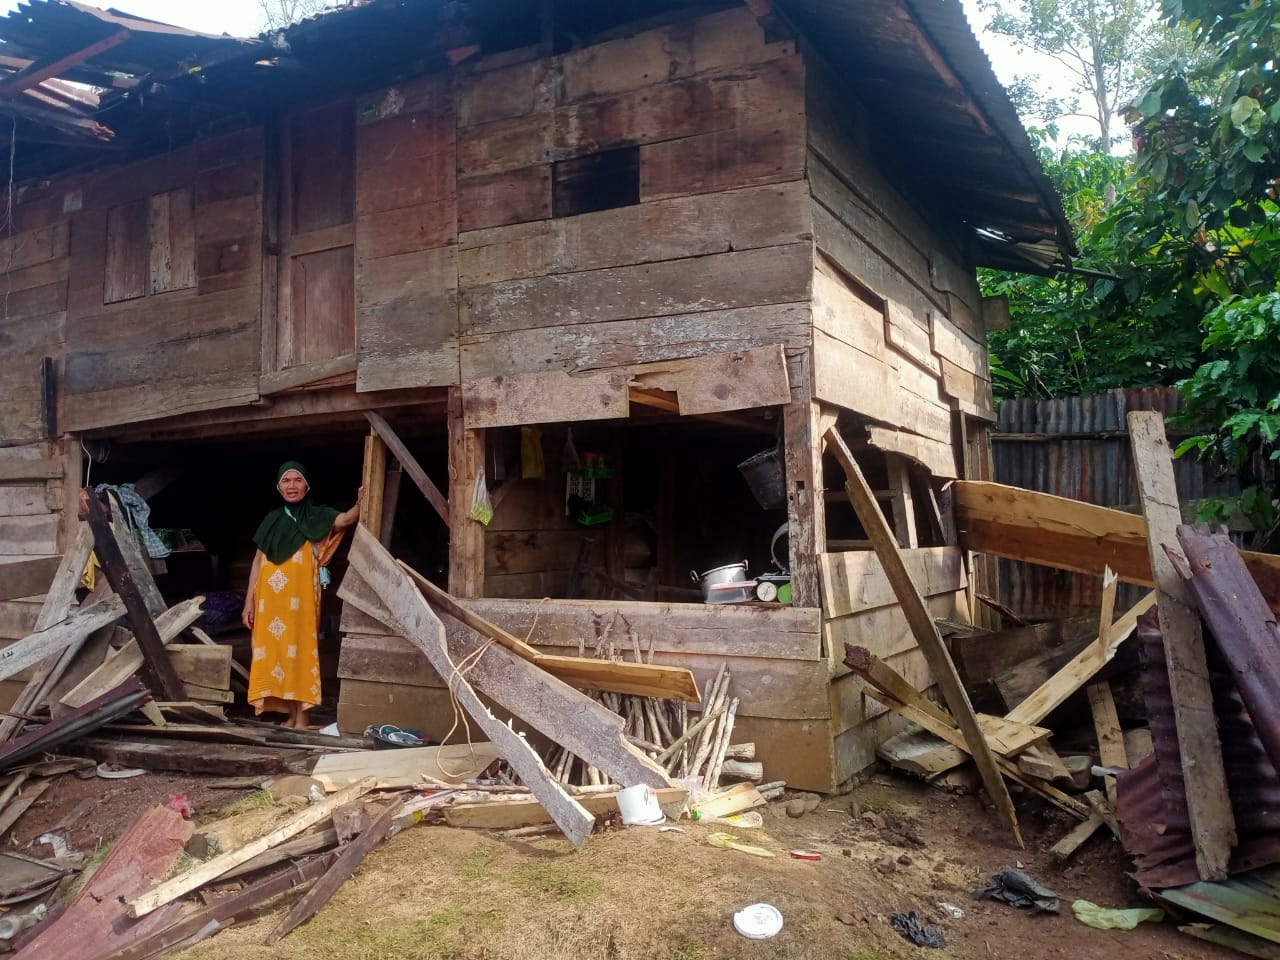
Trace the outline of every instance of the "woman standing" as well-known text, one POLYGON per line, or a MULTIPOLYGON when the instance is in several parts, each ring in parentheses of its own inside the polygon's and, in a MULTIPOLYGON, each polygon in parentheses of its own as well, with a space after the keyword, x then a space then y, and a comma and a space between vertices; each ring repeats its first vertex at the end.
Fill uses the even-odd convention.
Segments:
POLYGON ((253 538, 257 546, 241 620, 252 632, 252 653, 248 697, 256 712, 286 713, 285 727, 306 728, 306 713, 320 703, 320 677, 318 637, 322 575, 327 579, 326 565, 336 551, 344 531, 359 520, 362 489, 355 506, 344 512, 312 502, 306 468, 296 461, 286 461, 277 472, 277 489, 285 503, 266 516, 253 538))

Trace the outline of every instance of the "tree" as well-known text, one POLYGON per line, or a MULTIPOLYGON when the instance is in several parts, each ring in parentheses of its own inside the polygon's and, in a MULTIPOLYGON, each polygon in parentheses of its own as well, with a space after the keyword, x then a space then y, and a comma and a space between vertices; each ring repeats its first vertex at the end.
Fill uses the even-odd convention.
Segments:
POLYGON ((265 20, 265 29, 271 31, 283 29, 305 18, 323 12, 328 6, 337 5, 321 0, 258 0, 265 20))
POLYGON ((1072 79, 1071 93, 1079 99, 1066 102, 1044 95, 1042 86, 1023 76, 1015 80, 1011 93, 1021 113, 1050 122, 1065 116, 1083 116, 1096 120, 1104 152, 1113 144, 1113 120, 1134 94, 1138 75, 1151 35, 1154 10, 1151 0, 979 0, 980 9, 993 15, 988 28, 1058 62, 1072 79))

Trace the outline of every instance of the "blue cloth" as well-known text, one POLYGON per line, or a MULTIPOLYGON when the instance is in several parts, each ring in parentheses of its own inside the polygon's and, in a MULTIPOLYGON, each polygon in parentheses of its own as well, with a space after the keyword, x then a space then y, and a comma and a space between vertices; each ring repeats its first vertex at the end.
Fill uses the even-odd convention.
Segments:
POLYGON ((126 523, 135 533, 142 543, 149 557, 153 559, 160 559, 168 556, 171 551, 161 540, 149 526, 150 507, 144 498, 136 492, 132 483, 118 485, 100 484, 94 490, 100 495, 104 490, 110 492, 121 506, 126 523))

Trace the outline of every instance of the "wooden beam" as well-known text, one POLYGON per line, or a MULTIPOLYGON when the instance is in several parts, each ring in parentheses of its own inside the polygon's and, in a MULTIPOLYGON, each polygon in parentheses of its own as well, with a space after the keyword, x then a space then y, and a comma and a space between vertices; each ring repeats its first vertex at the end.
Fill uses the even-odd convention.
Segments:
POLYGON ((376 411, 364 411, 365 416, 392 453, 412 479, 446 525, 450 526, 450 513, 447 501, 385 419, 376 411))
POLYGON ((350 878, 373 847, 385 838, 391 829, 397 811, 402 805, 398 799, 394 799, 386 804, 370 826, 344 848, 329 869, 317 882, 294 906, 266 938, 265 943, 269 945, 276 942, 313 916, 329 901, 345 881, 350 878))
POLYGON ((993 753, 986 741, 938 628, 908 572, 900 550, 870 487, 836 427, 832 426, 825 435, 828 447, 835 455, 846 475, 846 487, 850 500, 899 598, 904 614, 952 713, 957 721, 1002 823, 1010 830, 1019 847, 1023 844, 1012 802, 993 753))
POLYGON ((114 33, 88 46, 60 56, 32 63, 27 67, 8 77, 0 85, 0 100, 8 99, 34 87, 44 81, 58 76, 67 69, 80 66, 96 56, 113 48, 130 39, 132 33, 126 28, 121 28, 114 33))
MULTIPOLYGON (((896 680, 885 683, 889 673, 897 673, 885 665, 884 670, 862 673, 860 669, 866 658, 851 645, 846 645, 846 663, 872 687, 871 694, 892 710, 936 737, 970 755, 969 741, 954 725, 954 718, 940 712, 937 706, 913 689, 907 681, 899 675, 896 680), (895 689, 909 696, 904 700, 897 699, 889 689, 895 689)), ((1090 813, 1087 805, 1046 784, 1038 782, 1022 773, 1014 762, 998 756, 993 759, 1003 775, 1021 784, 1060 808, 1080 819, 1086 819, 1090 813)))
MULTIPOLYGON (((434 651, 427 657, 440 677, 457 679, 453 662, 469 662, 465 678, 486 697, 625 786, 643 782, 652 787, 670 786, 666 772, 623 738, 623 719, 616 713, 533 664, 467 631, 448 631, 447 655, 443 658, 434 651)), ((363 531, 357 530, 351 553, 355 577, 349 572, 342 585, 339 595, 359 606, 367 604, 370 593, 382 608, 381 616, 391 620, 395 629, 421 650, 423 645, 406 632, 400 618, 386 604, 387 585, 403 583, 412 594, 414 612, 417 600, 427 603, 393 559, 363 531), (369 580, 371 576, 379 579, 376 585, 369 580)), ((426 610, 432 620, 438 620, 428 604, 426 610)))
POLYGON ((1113 659, 1119 647, 1134 631, 1138 618, 1155 604, 1155 594, 1148 594, 1113 624, 1105 641, 1100 637, 1082 651, 1028 697, 1006 714, 1006 719, 1024 723, 1039 723, 1068 698, 1086 684, 1099 670, 1113 659))
POLYGON ((1227 878, 1231 850, 1238 838, 1228 790, 1199 615, 1187 587, 1174 564, 1188 565, 1175 533, 1181 521, 1170 450, 1161 412, 1133 411, 1127 415, 1134 466, 1146 522, 1148 550, 1158 598, 1158 613, 1170 680, 1171 696, 1198 870, 1202 880, 1215 881, 1227 878))
MULTIPOLYGON (((1127 753, 1110 684, 1104 680, 1087 685, 1086 691, 1090 702, 1098 743, 1100 763, 1103 767, 1122 770, 1129 768, 1127 753)), ((1117 799, 1116 777, 1110 775, 1103 778, 1108 801, 1112 809, 1116 809, 1117 799)))
POLYGON ((365 437, 361 484, 363 500, 359 522, 375 536, 381 538, 386 477, 387 448, 385 443, 375 432, 365 437))
POLYGON ((894 521, 894 531, 900 547, 910 549, 919 546, 914 503, 911 486, 910 472, 906 459, 900 456, 891 454, 886 456, 889 478, 889 484, 894 494, 891 502, 894 521))
MULTIPOLYGON (((484 803, 452 804, 443 807, 444 822, 452 827, 493 830, 517 828, 552 823, 550 815, 535 799, 484 803)), ((582 795, 576 798, 581 805, 596 817, 618 812, 617 793, 582 795)), ((681 804, 688 798, 688 791, 680 788, 660 788, 653 791, 660 805, 681 804)))
POLYGON ((160 699, 168 701, 187 700, 186 691, 166 651, 151 614, 127 565, 110 523, 110 509, 100 498, 86 492, 89 525, 93 533, 95 549, 102 571, 113 589, 123 602, 144 657, 143 674, 149 688, 160 699))
POLYGON ((129 901, 127 911, 129 916, 135 918, 141 917, 219 877, 229 870, 330 817, 334 809, 357 799, 372 787, 372 781, 362 781, 332 795, 324 800, 297 813, 271 832, 251 842, 196 866, 162 883, 150 891, 129 901))
POLYGON ((834 427, 837 418, 815 401, 805 400, 792 403, 783 408, 783 449, 787 506, 789 563, 793 605, 803 607, 821 607, 822 587, 819 556, 827 549, 827 534, 821 436, 828 427, 834 427))
POLYGON ((113 596, 96 602, 54 625, 33 633, 0 650, 0 680, 7 679, 48 657, 56 655, 73 643, 81 642, 96 630, 111 623, 124 614, 125 608, 119 597, 113 596))
MULTIPOLYGON (((36 630, 45 629, 65 619, 75 602, 75 589, 79 582, 93 547, 93 534, 85 524, 77 524, 74 536, 61 560, 34 626, 36 630)), ((42 702, 48 691, 57 683, 66 667, 65 652, 48 658, 35 668, 32 676, 10 709, 15 713, 30 713, 42 702)), ((0 719, 0 743, 11 740, 25 722, 18 717, 10 715, 0 719)))
POLYGON ((470 515, 476 483, 483 483, 485 459, 485 431, 481 429, 468 429, 464 420, 461 387, 450 387, 448 413, 449 484, 449 588, 454 595, 464 597, 481 597, 484 591, 485 536, 486 526, 470 515))
MULTIPOLYGON (((965 548, 995 557, 1021 560, 1063 570, 1099 575, 1109 565, 1123 582, 1154 586, 1143 518, 1123 511, 991 482, 966 480, 952 484, 957 521, 965 548)), ((1280 611, 1280 555, 1241 551, 1241 558, 1273 611, 1280 611)))
POLYGON ((395 518, 397 514, 398 502, 402 479, 404 471, 397 462, 394 467, 387 470, 384 478, 382 514, 380 520, 380 534, 379 539, 383 546, 390 549, 394 530, 395 518))
MULTIPOLYGON (((506 653, 499 647, 483 648, 480 656, 469 663, 464 676, 449 654, 444 626, 391 557, 368 532, 357 526, 350 554, 350 565, 377 594, 402 633, 421 650, 441 676, 449 679, 451 692, 547 810, 575 848, 582 848, 594 827, 594 817, 566 793, 562 785, 553 780, 536 751, 510 727, 498 720, 479 698, 471 682, 484 676, 483 661, 494 653, 506 653)), ((516 715, 529 722, 543 707, 512 688, 499 691, 492 688, 484 691, 504 706, 514 702, 516 715)), ((592 750, 578 747, 580 757, 595 764, 599 759, 592 750)), ((570 722, 585 728, 584 716, 574 716, 570 722)), ((348 588, 350 573, 342 586, 348 588)), ((539 691, 524 690, 525 695, 539 691)))
POLYGON ((552 655, 545 654, 468 608, 402 561, 397 564, 407 573, 430 603, 444 613, 473 630, 484 640, 496 642, 521 658, 537 665, 567 683, 577 688, 699 703, 700 695, 691 671, 681 667, 552 655))

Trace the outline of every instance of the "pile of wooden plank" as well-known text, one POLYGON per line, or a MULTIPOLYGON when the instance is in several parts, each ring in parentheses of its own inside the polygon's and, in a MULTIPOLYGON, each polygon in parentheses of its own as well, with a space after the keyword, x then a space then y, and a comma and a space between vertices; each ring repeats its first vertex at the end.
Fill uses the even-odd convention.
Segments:
POLYGON ((142 708, 156 725, 164 723, 167 711, 220 719, 223 704, 231 701, 232 669, 244 670, 232 661, 230 647, 216 644, 194 625, 202 613, 200 596, 166 608, 134 537, 122 523, 113 523, 108 503, 84 491, 81 500, 88 522, 78 525, 72 541, 50 576, 44 561, 7 565, 24 569, 6 570, 5 594, 43 592, 44 599, 33 631, 0 650, 0 681, 25 673, 29 677, 0 725, 0 770, 21 761, 23 757, 70 735, 77 737, 120 716, 120 711, 103 711, 103 704, 116 701, 137 674, 149 695, 130 703, 128 709, 142 708), (94 587, 77 604, 76 595, 93 555, 94 587), (49 580, 42 583, 34 566, 41 565, 49 580), (25 724, 44 724, 18 737, 25 724))

